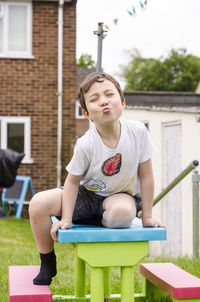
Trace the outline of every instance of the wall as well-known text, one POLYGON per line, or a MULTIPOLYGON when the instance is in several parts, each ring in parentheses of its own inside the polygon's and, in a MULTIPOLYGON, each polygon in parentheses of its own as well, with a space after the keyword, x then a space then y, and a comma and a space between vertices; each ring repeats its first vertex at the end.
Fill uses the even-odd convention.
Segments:
MULTIPOLYGON (((123 118, 132 119, 144 122, 149 122, 149 128, 150 134, 157 148, 158 152, 153 158, 153 163, 155 182, 155 197, 162 191, 163 177, 163 171, 162 167, 163 163, 162 147, 163 139, 162 134, 163 124, 171 122, 180 122, 181 126, 181 171, 184 170, 194 159, 200 161, 200 123, 196 123, 196 117, 200 116, 200 112, 196 110, 196 113, 189 113, 189 107, 187 112, 181 112, 175 111, 171 112, 167 109, 162 111, 137 109, 128 108, 124 110, 123 118)), ((181 255, 192 255, 192 172, 180 183, 181 191, 181 211, 180 215, 181 221, 181 255)), ((153 214, 156 219, 162 220, 162 201, 154 207, 153 214)), ((156 254, 161 254, 161 247, 162 243, 152 243, 151 248, 151 253, 156 254)), ((172 199, 171 202, 175 204, 176 200, 172 199)), ((169 218, 170 220, 170 213, 168 213, 169 218)))
POLYGON ((76 119, 76 136, 79 137, 83 135, 89 128, 89 121, 86 119, 76 119))

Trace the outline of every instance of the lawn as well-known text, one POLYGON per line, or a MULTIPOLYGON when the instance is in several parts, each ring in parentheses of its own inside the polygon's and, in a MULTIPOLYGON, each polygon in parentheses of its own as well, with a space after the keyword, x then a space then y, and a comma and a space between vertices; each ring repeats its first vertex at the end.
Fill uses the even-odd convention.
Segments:
MULTIPOLYGON (((8 302, 8 265, 39 265, 40 263, 38 251, 31 231, 30 224, 28 219, 20 219, 11 218, 7 219, 0 219, 0 290, 0 302, 8 302)), ((70 244, 56 244, 55 248, 58 264, 58 274, 54 279, 50 287, 53 294, 69 295, 73 295, 74 273, 74 247, 70 244)), ((153 258, 147 258, 142 261, 144 262, 173 262, 182 268, 199 277, 200 277, 200 259, 192 259, 185 257, 174 259, 165 258, 161 257, 153 258)), ((119 269, 113 269, 112 278, 112 294, 119 293, 120 289, 119 273, 119 269)), ((139 274, 139 264, 135 268, 135 292, 142 292, 142 280, 139 274)), ((87 291, 89 294, 89 278, 87 278, 87 291)))

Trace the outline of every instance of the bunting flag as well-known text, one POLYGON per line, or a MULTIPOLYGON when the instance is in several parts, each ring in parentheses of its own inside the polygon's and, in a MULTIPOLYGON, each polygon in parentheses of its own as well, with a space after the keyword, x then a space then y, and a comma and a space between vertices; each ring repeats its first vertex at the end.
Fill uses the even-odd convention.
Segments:
MULTIPOLYGON (((141 10, 145 10, 147 6, 147 1, 149 0, 139 0, 139 6, 141 10)), ((131 6, 133 7, 131 9, 127 9, 127 11, 129 15, 134 17, 135 15, 136 17, 137 13, 135 6, 131 6)))
MULTIPOLYGON (((135 0, 134 5, 134 7, 132 4, 132 7, 127 9, 126 11, 128 12, 129 16, 134 17, 138 15, 136 14, 140 12, 138 11, 144 11, 146 9, 148 0, 137 0, 137 2, 136 4, 136 0, 135 0)), ((120 18, 119 16, 117 17, 113 17, 112 21, 113 21, 113 23, 109 25, 103 23, 101 24, 105 29, 110 30, 110 28, 111 28, 113 24, 114 23, 114 25, 117 26, 119 22, 120 18)))
POLYGON ((117 18, 113 18, 113 21, 115 25, 118 25, 118 19, 117 18))
POLYGON ((133 6, 131 10, 127 9, 127 13, 128 12, 130 16, 134 16, 137 15, 136 12, 136 10, 134 6, 133 6))
POLYGON ((102 23, 101 22, 101 26, 106 28, 107 30, 111 30, 110 29, 106 24, 102 23))

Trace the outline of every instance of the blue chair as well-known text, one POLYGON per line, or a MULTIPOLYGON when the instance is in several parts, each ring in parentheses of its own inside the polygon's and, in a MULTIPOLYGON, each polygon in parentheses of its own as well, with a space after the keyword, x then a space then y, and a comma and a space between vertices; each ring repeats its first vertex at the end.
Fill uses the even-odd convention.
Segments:
POLYGON ((7 188, 3 188, 2 197, 2 201, 3 207, 5 203, 13 203, 14 206, 16 211, 16 218, 20 218, 21 217, 21 213, 24 205, 28 189, 29 187, 30 189, 31 198, 34 194, 34 192, 31 177, 25 176, 16 176, 15 182, 14 183, 11 187, 7 188))

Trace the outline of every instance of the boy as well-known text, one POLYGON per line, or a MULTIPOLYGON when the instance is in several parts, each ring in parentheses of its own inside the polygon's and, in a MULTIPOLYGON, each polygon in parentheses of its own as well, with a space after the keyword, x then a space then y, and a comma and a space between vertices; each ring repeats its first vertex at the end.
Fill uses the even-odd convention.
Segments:
POLYGON ((130 227, 137 213, 136 204, 136 195, 140 192, 142 201, 142 225, 155 227, 163 225, 152 218, 152 209, 154 189, 154 184, 151 161, 151 157, 156 151, 146 128, 142 123, 120 119, 126 103, 119 84, 113 77, 104 73, 92 73, 85 79, 80 88, 79 97, 85 117, 92 122, 92 126, 77 142, 72 159, 66 168, 68 173, 63 189, 59 188, 38 193, 33 197, 29 209, 31 225, 40 254, 41 262, 40 274, 32 281, 36 284, 43 285, 51 283, 52 277, 56 275, 56 257, 54 253, 53 242, 57 240, 56 233, 59 228, 64 229, 71 228, 72 223, 94 224, 112 228, 125 228, 130 227), (62 216, 60 221, 51 225, 51 215, 62 216))

